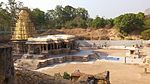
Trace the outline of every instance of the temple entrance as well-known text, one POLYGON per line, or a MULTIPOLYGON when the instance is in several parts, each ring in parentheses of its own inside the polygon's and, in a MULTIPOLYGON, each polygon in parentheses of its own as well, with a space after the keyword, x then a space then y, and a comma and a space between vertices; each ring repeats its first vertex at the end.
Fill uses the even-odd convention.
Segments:
POLYGON ((40 47, 41 46, 36 46, 34 49, 33 55, 34 54, 41 54, 40 47))

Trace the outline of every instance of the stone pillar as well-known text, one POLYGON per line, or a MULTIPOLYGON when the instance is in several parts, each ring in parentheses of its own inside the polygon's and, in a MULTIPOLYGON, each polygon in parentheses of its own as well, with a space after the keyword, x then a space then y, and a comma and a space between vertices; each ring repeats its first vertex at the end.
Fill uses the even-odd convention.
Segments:
POLYGON ((51 44, 47 44, 50 45, 51 50, 52 48, 51 44))
POLYGON ((7 46, 8 47, 4 46, 3 47, 0 43, 0 84, 14 84, 14 71, 13 60, 11 50, 12 52, 12 48, 7 46))
POLYGON ((57 43, 56 46, 57 48, 55 49, 59 49, 59 43, 57 43))
POLYGON ((26 44, 24 43, 27 41, 23 40, 25 41, 21 40, 23 41, 12 41, 13 46, 14 44, 13 51, 16 53, 12 53, 18 55, 22 54, 26 54, 28 52, 27 48, 28 49, 26 44))
POLYGON ((41 44, 41 51, 43 54, 44 48, 44 44, 41 44))
POLYGON ((54 46, 52 42, 51 44, 50 44, 52 49, 54 49, 54 46))
POLYGON ((29 48, 31 48, 29 44, 28 47, 28 52, 29 54, 31 49, 29 48))
POLYGON ((39 44, 40 53, 39 51, 40 55, 42 52, 42 44, 39 44))
POLYGON ((54 49, 56 49, 56 46, 54 42, 53 45, 54 49))
POLYGON ((48 51, 48 44, 45 44, 46 48, 47 53, 48 51))

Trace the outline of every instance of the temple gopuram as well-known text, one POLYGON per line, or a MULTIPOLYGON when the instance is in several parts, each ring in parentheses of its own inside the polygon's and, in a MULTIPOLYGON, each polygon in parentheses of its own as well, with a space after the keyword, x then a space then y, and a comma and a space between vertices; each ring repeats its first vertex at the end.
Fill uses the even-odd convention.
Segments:
POLYGON ((16 25, 15 29, 14 29, 12 37, 13 51, 13 55, 19 56, 23 56, 24 54, 33 55, 43 55, 58 54, 71 52, 72 50, 76 50, 77 48, 76 40, 75 36, 71 35, 53 35, 41 36, 37 36, 37 34, 33 22, 32 24, 32 20, 30 18, 30 12, 28 8, 22 8, 20 11, 16 25))
POLYGON ((27 8, 22 8, 19 14, 15 29, 14 29, 12 37, 12 40, 11 38, 13 45, 13 54, 20 55, 18 54, 22 55, 22 54, 27 52, 27 46, 25 44, 28 38, 34 36, 36 33, 36 31, 32 22, 30 19, 30 15, 28 11, 30 10, 27 8))

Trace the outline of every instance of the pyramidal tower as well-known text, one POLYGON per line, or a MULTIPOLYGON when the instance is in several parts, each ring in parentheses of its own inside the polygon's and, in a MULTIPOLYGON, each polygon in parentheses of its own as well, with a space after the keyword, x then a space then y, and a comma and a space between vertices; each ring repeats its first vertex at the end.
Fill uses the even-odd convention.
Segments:
POLYGON ((26 52, 27 52, 27 45, 26 47, 25 43, 29 37, 32 37, 36 35, 36 31, 34 25, 31 20, 30 17, 29 9, 26 7, 25 7, 21 9, 19 15, 18 14, 18 19, 16 23, 16 27, 15 27, 13 32, 12 39, 11 38, 13 45, 14 50, 13 48, 13 50, 15 54, 22 54, 26 52))
POLYGON ((19 14, 19 17, 17 21, 16 26, 13 33, 12 38, 12 40, 26 40, 30 37, 32 37, 36 34, 34 25, 33 24, 30 18, 30 15, 28 11, 30 10, 27 8, 22 8, 19 14))

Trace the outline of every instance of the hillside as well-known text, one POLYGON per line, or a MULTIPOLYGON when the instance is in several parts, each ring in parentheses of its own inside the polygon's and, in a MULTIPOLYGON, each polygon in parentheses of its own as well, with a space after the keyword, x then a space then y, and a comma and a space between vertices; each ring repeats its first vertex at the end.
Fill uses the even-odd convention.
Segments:
MULTIPOLYGON (((96 40, 109 40, 107 39, 118 40, 123 38, 123 37, 115 28, 111 28, 97 29, 89 29, 91 28, 85 29, 81 28, 67 29, 61 28, 63 29, 50 29, 42 34, 42 35, 55 34, 69 34, 77 36, 79 39, 84 39, 91 40, 89 39, 96 40)), ((140 36, 135 34, 134 32, 133 34, 128 37, 125 37, 125 39, 130 39, 128 38, 133 39, 139 39, 140 37, 140 36)))
MULTIPOLYGON (((119 40, 124 38, 125 39, 140 39, 141 36, 137 34, 139 34, 139 31, 133 31, 130 35, 130 36, 125 37, 120 34, 115 28, 107 28, 101 29, 103 28, 99 29, 94 29, 86 28, 88 29, 79 28, 67 29, 63 28, 61 29, 50 29, 41 34, 42 35, 46 35, 61 34, 68 34, 77 36, 77 37, 82 40, 84 39, 89 40, 93 39, 91 40, 110 40, 108 39, 115 40, 119 40)), ((0 41, 6 41, 10 40, 11 36, 9 35, 1 35, 0 37, 0 41)))

